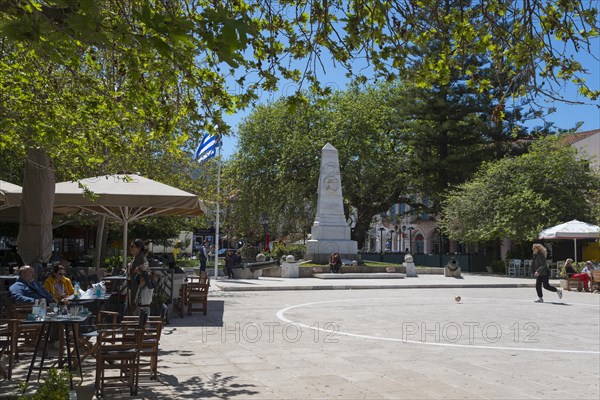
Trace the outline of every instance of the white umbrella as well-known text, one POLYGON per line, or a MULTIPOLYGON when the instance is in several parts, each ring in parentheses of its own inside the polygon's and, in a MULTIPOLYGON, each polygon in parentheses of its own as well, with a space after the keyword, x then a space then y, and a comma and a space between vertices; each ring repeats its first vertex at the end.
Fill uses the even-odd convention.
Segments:
POLYGON ((577 239, 589 239, 600 238, 600 228, 599 226, 576 220, 573 220, 568 222, 545 229, 537 236, 541 239, 573 239, 575 248, 574 259, 577 263, 577 239))

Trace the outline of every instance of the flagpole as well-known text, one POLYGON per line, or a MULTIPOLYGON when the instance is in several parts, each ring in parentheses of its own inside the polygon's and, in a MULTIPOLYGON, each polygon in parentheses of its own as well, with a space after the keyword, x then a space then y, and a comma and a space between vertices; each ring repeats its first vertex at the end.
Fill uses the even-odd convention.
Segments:
POLYGON ((214 255, 215 259, 214 263, 215 267, 215 273, 214 275, 216 281, 218 277, 219 263, 219 259, 218 255, 219 247, 220 220, 220 201, 219 203, 220 195, 220 189, 221 167, 221 139, 219 135, 217 144, 218 148, 218 156, 217 163, 218 167, 217 186, 216 209, 215 235, 215 251, 214 255))

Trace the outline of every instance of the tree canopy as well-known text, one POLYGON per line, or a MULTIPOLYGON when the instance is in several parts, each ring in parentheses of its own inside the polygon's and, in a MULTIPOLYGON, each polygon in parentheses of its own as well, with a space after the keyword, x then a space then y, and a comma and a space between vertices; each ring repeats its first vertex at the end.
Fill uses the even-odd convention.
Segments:
POLYGON ((595 220, 593 213, 599 194, 600 176, 590 168, 588 161, 579 157, 575 148, 562 144, 560 138, 546 138, 534 142, 529 152, 518 157, 507 157, 500 160, 485 163, 472 180, 464 183, 448 196, 443 208, 443 217, 441 224, 451 239, 466 242, 475 242, 506 238, 516 242, 534 240, 543 228, 574 219, 589 221, 595 220))
MULTIPOLYGON (((331 93, 319 85, 319 74, 332 63, 343 67, 361 82, 371 76, 391 81, 400 79, 419 88, 445 87, 457 74, 470 89, 495 99, 495 118, 503 119, 510 98, 536 97, 559 98, 562 84, 572 81, 591 102, 597 99, 599 92, 587 86, 584 67, 577 61, 576 54, 587 53, 597 57, 592 48, 598 35, 598 10, 587 0, 549 2, 542 0, 491 0, 483 2, 454 0, 257 1, 168 0, 164 1, 123 0, 10 0, 0 3, 0 151, 3 159, 24 160, 29 148, 43 149, 52 161, 59 180, 73 179, 125 170, 140 172, 152 178, 177 179, 178 187, 189 188, 190 151, 204 132, 229 134, 229 128, 221 117, 250 105, 259 98, 259 91, 274 91, 282 80, 292 80, 300 89, 310 85, 320 97, 331 93), (413 51, 439 42, 438 50, 422 55, 413 51)), ((288 99, 300 106, 307 97, 300 90, 288 99)), ((393 138, 382 138, 382 149, 393 151, 393 138)))

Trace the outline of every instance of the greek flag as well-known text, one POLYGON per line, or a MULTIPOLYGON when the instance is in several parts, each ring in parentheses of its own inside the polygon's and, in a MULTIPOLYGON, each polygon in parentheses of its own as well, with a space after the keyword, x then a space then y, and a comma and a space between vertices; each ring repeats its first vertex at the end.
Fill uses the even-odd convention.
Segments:
POLYGON ((215 156, 216 154, 218 142, 217 140, 217 136, 213 136, 209 134, 205 134, 197 148, 195 154, 195 159, 201 163, 215 156))

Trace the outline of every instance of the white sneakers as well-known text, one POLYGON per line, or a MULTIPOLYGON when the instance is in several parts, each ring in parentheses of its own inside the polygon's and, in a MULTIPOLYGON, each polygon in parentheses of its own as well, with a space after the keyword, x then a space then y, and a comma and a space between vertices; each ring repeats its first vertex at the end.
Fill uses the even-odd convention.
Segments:
POLYGON ((563 295, 562 289, 558 289, 557 292, 557 296, 558 294, 559 299, 562 299, 562 295, 563 295))
POLYGON ((538 299, 533 302, 539 303, 543 303, 543 301, 544 303, 543 298, 538 298, 538 299))

